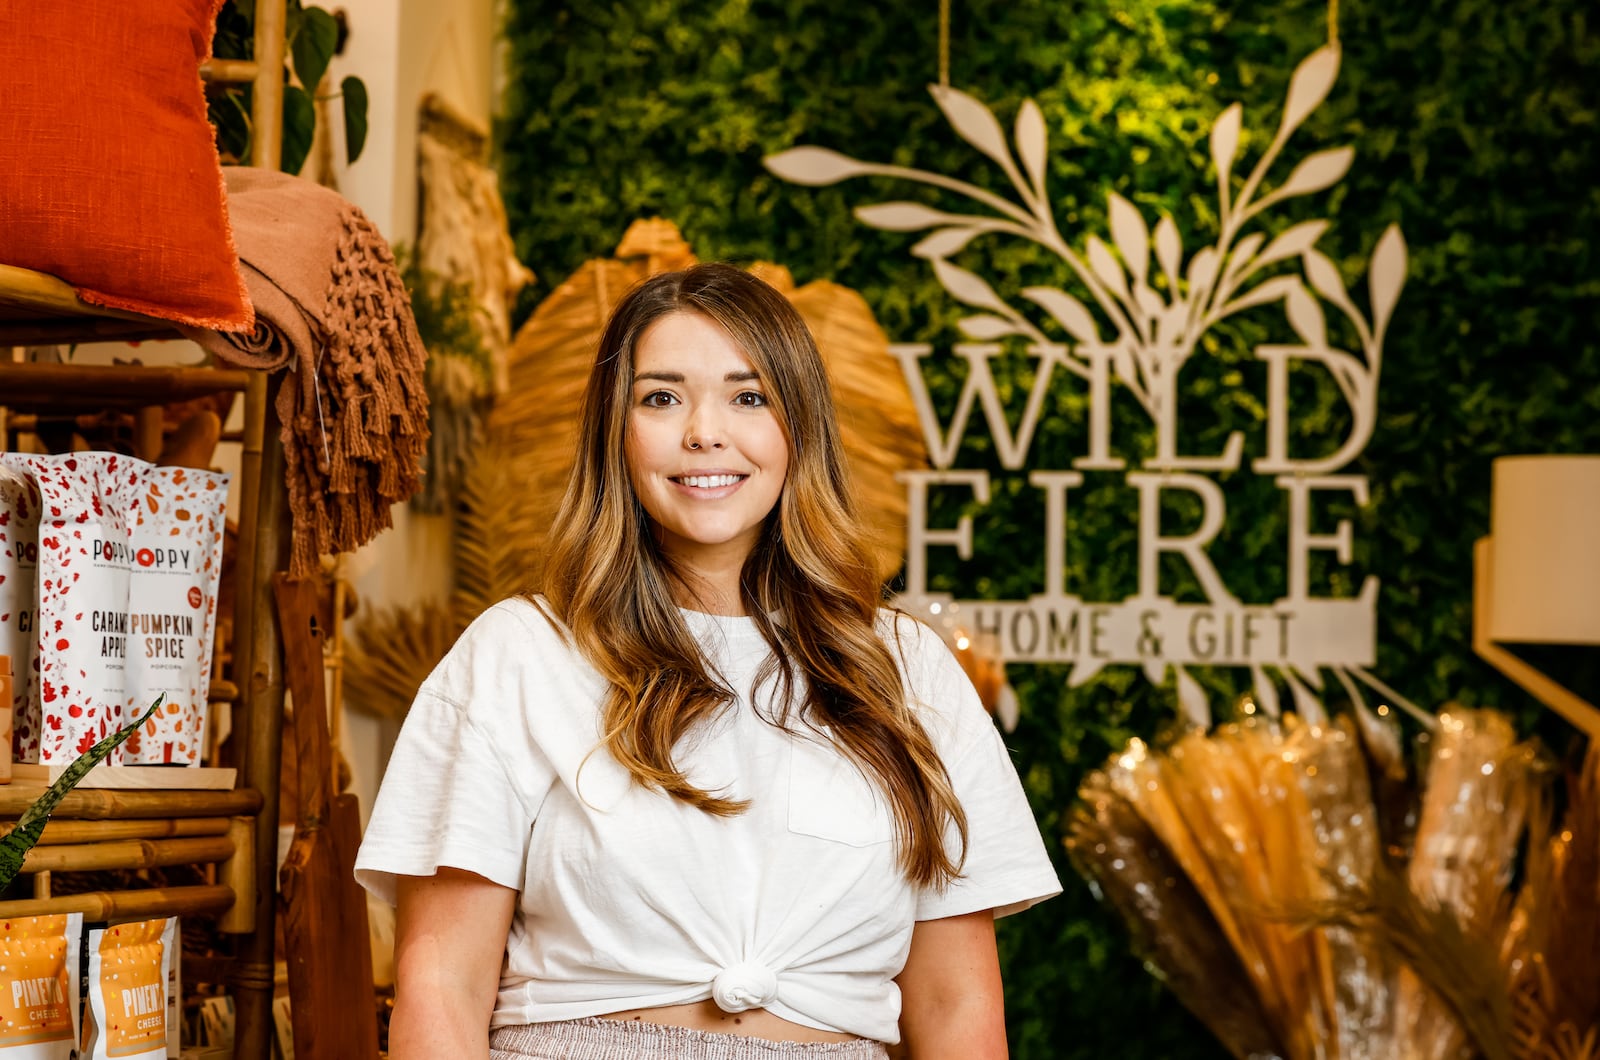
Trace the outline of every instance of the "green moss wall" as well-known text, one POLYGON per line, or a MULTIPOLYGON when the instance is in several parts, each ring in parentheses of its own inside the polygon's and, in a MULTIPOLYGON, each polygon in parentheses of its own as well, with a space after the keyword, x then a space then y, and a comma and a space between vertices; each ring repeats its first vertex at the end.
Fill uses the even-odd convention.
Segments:
MULTIPOLYGON (((1372 504, 1359 512, 1329 504, 1320 518, 1353 517, 1358 547, 1352 567, 1313 566, 1316 591, 1347 594, 1367 572, 1381 577, 1379 674, 1420 703, 1506 704, 1558 745, 1567 735, 1470 655, 1470 543, 1486 530, 1490 458, 1514 452, 1600 452, 1600 129, 1600 40, 1590 0, 1343 0, 1344 67, 1328 101, 1296 136, 1294 157, 1348 142, 1358 151, 1349 176, 1333 192, 1297 202, 1276 224, 1325 215, 1334 222, 1320 244, 1365 291, 1364 266, 1383 227, 1398 221, 1411 249, 1411 273, 1387 340, 1377 432, 1350 472, 1371 476, 1372 504)), ((816 190, 782 183, 762 169, 761 157, 798 144, 825 145, 858 158, 914 165, 993 186, 994 168, 953 135, 924 88, 937 74, 937 5, 830 0, 632 0, 571 4, 508 0, 511 73, 501 134, 503 184, 519 253, 540 275, 525 312, 585 259, 610 253, 630 220, 659 214, 677 221, 702 259, 778 260, 802 282, 826 277, 861 290, 894 341, 952 344, 961 310, 907 251, 918 236, 869 230, 852 219, 852 206, 898 198, 958 206, 893 182, 855 181, 816 190)), ((1075 246, 1106 230, 1106 192, 1116 189, 1150 219, 1170 210, 1191 246, 1214 239, 1216 208, 1205 133, 1226 103, 1244 103, 1246 136, 1237 168, 1251 164, 1276 124, 1293 64, 1326 39, 1322 2, 953 0, 952 82, 992 106, 1007 129, 1024 97, 1037 99, 1049 124, 1051 189, 1063 235, 1075 246)), ((1066 896, 1001 925, 1014 1056, 1033 1059, 1211 1057, 1221 1052, 1146 972, 1062 857, 1066 896)), ((1115 669, 1070 692, 1058 668, 1012 667, 1025 716, 1010 740, 1043 830, 1059 858, 1061 820, 1081 775, 1131 736, 1153 737, 1173 717, 1172 689, 1151 689, 1133 669, 1115 669)), ((1229 430, 1244 430, 1249 454, 1261 453, 1264 372, 1249 352, 1257 342, 1291 339, 1278 311, 1235 319, 1206 346, 1215 362, 1187 388, 1183 444, 1188 452, 1215 453, 1229 430)), ((984 564, 958 564, 948 548, 931 552, 932 586, 959 594, 1014 599, 1039 591, 1042 548, 1038 491, 1009 475, 975 523, 984 564)), ((1270 480, 1227 476, 1229 526, 1212 551, 1229 587, 1244 600, 1268 601, 1284 593, 1285 505, 1270 480)), ((1069 580, 1086 599, 1116 599, 1133 589, 1134 496, 1117 477, 1103 477, 1075 494, 1069 580)), ((955 260, 995 280, 1002 292, 1071 280, 1038 249, 992 238, 974 243, 955 260)), ((1061 468, 1084 447, 1083 388, 1065 382, 1052 389, 1036 463, 1061 468)), ((1297 390, 1305 445, 1340 433, 1346 420, 1331 390, 1306 379, 1297 390)), ((1116 411, 1119 447, 1136 457, 1152 445, 1147 417, 1125 400, 1116 411)), ((956 465, 1000 468, 976 428, 956 465)), ((936 397, 947 410, 961 379, 949 365, 929 369, 936 397)), ((1238 674, 1201 675, 1219 707, 1237 690, 1238 674)), ((1029 385, 1028 361, 1004 361, 1006 387, 1029 385)), ((960 500, 946 495, 935 507, 935 525, 951 525, 960 500)), ((1192 594, 1182 569, 1170 569, 1164 589, 1192 594)), ((1174 504, 1173 527, 1193 517, 1174 504)))

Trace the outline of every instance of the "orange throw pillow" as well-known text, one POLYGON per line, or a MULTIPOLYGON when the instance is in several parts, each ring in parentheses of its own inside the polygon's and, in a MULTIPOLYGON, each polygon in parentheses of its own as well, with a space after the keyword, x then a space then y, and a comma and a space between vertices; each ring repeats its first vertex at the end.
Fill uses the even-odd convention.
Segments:
POLYGON ((218 330, 242 330, 254 321, 227 220, 222 178, 198 67, 208 56, 220 0, 73 0, 69 3, 0 0, 0 263, 52 274, 72 285, 84 301, 218 330))

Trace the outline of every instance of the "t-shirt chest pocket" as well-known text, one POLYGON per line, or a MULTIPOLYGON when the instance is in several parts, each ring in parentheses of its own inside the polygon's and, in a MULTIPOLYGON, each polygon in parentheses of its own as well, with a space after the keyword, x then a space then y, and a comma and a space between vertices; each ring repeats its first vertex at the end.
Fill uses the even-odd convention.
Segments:
POLYGON ((792 832, 859 847, 891 842, 894 837, 894 822, 883 795, 863 775, 860 769, 839 750, 817 739, 796 738, 790 741, 790 766, 788 812, 788 826, 792 832))

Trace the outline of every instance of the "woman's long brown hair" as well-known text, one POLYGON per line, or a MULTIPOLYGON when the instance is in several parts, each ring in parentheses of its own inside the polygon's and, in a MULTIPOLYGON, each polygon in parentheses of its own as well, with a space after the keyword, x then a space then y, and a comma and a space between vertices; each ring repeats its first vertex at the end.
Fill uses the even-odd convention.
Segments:
POLYGON ((746 805, 697 788, 672 759, 672 748, 685 733, 732 701, 734 694, 713 676, 677 605, 695 597, 689 580, 659 548, 630 481, 623 450, 636 344, 652 323, 673 312, 699 313, 721 326, 750 359, 789 445, 788 473, 780 500, 743 568, 740 589, 745 608, 773 650, 755 682, 776 681, 777 724, 830 729, 841 748, 884 794, 895 818, 899 861, 908 881, 939 887, 958 875, 963 854, 952 856, 945 839, 952 829, 966 849, 966 820, 946 770, 906 699, 893 654, 876 628, 882 589, 853 503, 826 370, 808 329, 786 298, 760 280, 731 266, 710 264, 649 278, 623 298, 606 326, 585 396, 577 458, 548 540, 542 590, 555 616, 568 626, 579 650, 610 685, 603 709, 603 745, 638 781, 715 815, 737 815, 746 805))

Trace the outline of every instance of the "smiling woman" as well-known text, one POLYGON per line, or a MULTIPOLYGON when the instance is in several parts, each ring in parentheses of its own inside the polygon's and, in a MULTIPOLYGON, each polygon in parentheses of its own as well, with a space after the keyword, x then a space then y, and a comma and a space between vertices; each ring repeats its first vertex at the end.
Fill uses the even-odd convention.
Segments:
POLYGON ((882 1060, 897 1041, 912 1056, 997 1060, 1007 1053, 993 921, 1060 891, 1008 754, 959 665, 930 630, 887 610, 851 493, 826 373, 814 342, 792 305, 766 283, 729 266, 709 265, 647 279, 621 302, 605 330, 587 387, 575 465, 551 534, 542 595, 502 602, 477 620, 422 688, 393 756, 358 860, 358 878, 398 904, 393 1060, 442 1055, 509 1060, 562 1057, 882 1060))
POLYGON ((717 613, 742 614, 739 576, 781 494, 788 468, 788 440, 765 395, 759 372, 723 327, 702 313, 681 311, 661 317, 644 332, 635 348, 631 407, 626 421, 625 448, 632 486, 653 527, 657 544, 692 588, 704 609, 717 613))

